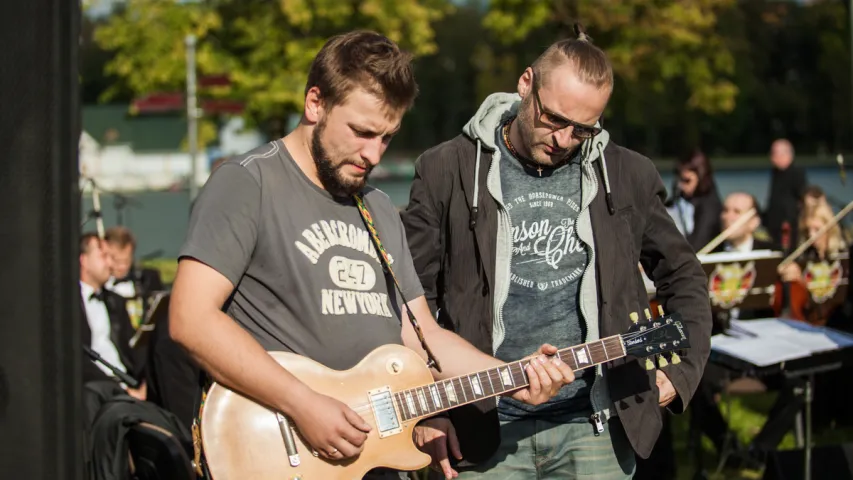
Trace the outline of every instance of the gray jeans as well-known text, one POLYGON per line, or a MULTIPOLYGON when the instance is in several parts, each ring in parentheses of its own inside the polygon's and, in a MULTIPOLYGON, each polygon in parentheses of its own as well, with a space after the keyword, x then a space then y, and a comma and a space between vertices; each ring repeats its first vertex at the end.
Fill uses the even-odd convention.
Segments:
MULTIPOLYGON (((459 480, 499 479, 503 480, 542 479, 554 479, 627 480, 633 477, 635 469, 635 457, 620 421, 615 417, 609 421, 600 435, 594 435, 592 425, 588 423, 568 423, 538 419, 501 422, 501 443, 497 451, 490 459, 476 467, 460 470, 459 480)), ((431 471, 431 479, 443 479, 443 474, 431 471)))

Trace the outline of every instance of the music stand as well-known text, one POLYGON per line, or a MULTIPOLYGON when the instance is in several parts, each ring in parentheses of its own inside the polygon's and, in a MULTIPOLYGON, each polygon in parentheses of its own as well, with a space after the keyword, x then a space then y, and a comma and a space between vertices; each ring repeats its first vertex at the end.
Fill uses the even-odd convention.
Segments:
POLYGON ((696 256, 700 261, 708 279, 708 287, 712 310, 716 314, 721 311, 728 311, 734 308, 745 309, 766 309, 772 306, 775 284, 778 279, 777 268, 782 258, 782 252, 765 250, 746 252, 720 252, 696 256))
POLYGON ((165 318, 168 314, 171 295, 170 291, 160 291, 154 293, 148 310, 142 322, 129 342, 130 348, 144 348, 148 344, 151 334, 156 327, 160 319, 165 318))
POLYGON ((761 377, 780 373, 789 378, 801 378, 804 382, 803 390, 794 393, 803 395, 804 425, 804 446, 805 480, 811 479, 812 422, 811 414, 814 378, 816 374, 838 369, 853 359, 853 336, 830 328, 812 325, 795 320, 773 318, 757 320, 732 321, 733 330, 712 337, 710 360, 731 370, 742 372, 747 375, 761 377))

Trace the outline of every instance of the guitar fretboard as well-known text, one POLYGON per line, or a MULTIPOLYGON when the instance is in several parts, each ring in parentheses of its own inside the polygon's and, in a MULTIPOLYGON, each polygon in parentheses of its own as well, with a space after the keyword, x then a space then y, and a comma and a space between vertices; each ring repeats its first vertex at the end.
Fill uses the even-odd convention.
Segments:
MULTIPOLYGON (((530 359, 526 359, 485 370, 394 393, 394 400, 404 422, 427 416, 462 405, 526 387, 528 383, 525 368, 530 359)), ((601 340, 561 350, 557 353, 562 361, 576 372, 592 366, 622 357, 626 355, 620 336, 616 335, 601 340)))

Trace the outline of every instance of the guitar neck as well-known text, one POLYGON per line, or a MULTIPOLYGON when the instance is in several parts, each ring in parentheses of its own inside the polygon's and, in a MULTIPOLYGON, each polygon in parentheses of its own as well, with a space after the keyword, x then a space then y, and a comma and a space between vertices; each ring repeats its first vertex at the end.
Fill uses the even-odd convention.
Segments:
MULTIPOLYGON (((522 360, 477 372, 394 393, 394 400, 404 422, 414 420, 480 400, 523 388, 529 384, 525 370, 529 359, 522 360)), ((610 337, 578 346, 566 348, 558 351, 559 358, 576 372, 626 355, 625 348, 620 335, 615 335, 610 337)))

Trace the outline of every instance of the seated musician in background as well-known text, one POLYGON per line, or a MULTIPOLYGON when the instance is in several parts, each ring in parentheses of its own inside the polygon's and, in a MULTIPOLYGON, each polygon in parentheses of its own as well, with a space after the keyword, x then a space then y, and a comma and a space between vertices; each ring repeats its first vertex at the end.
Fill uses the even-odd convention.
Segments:
MULTIPOLYGON (((128 343, 133 334, 133 328, 131 324, 121 296, 104 288, 111 271, 111 260, 103 246, 103 241, 94 233, 81 234, 79 247, 81 306, 84 320, 81 329, 83 345, 87 346, 109 363, 136 379, 140 379, 145 365, 140 353, 131 349, 128 343)), ((120 383, 106 366, 91 360, 89 356, 85 356, 83 364, 83 383, 105 380, 120 383)), ((141 400, 146 400, 146 388, 144 382, 136 389, 122 385, 129 395, 141 400)))
MULTIPOLYGON (((826 260, 837 254, 846 250, 846 246, 843 239, 840 226, 836 223, 818 238, 814 242, 798 259, 780 268, 780 274, 784 282, 797 282, 805 288, 805 280, 803 276, 803 265, 810 261, 821 261, 826 260)), ((810 208, 803 210, 799 218, 798 235, 801 244, 812 238, 826 225, 834 221, 834 214, 830 206, 826 203, 817 202, 810 208)), ((827 318, 815 319, 817 323, 825 324, 827 318)))
MULTIPOLYGON (((778 248, 773 243, 755 238, 755 233, 761 225, 760 215, 756 215, 734 232, 713 251, 718 252, 728 251, 747 252, 758 250, 773 250, 778 248)), ((736 222, 740 217, 753 208, 758 212, 759 206, 755 197, 745 192, 733 192, 726 197, 720 217, 721 231, 724 231, 736 222)))
MULTIPOLYGON (((718 453, 722 452, 729 428, 719 409, 716 398, 722 389, 726 378, 725 372, 710 361, 706 366, 704 374, 691 407, 691 423, 712 441, 718 453)), ((761 225, 760 215, 755 215, 732 234, 713 251, 718 252, 728 251, 749 252, 757 250, 774 250, 778 249, 771 243, 755 238, 755 233, 761 225)), ((744 192, 734 192, 726 196, 720 216, 721 231, 725 231, 752 208, 760 209, 754 196, 744 192)), ((742 310, 737 308, 726 311, 720 311, 715 319, 714 333, 719 333, 731 319, 745 319, 767 318, 775 316, 773 310, 769 307, 765 309, 742 310)))
MULTIPOLYGON (((336 369, 347 370, 381 345, 402 344, 427 358, 400 298, 404 297, 419 323, 427 344, 443 367, 437 378, 448 378, 503 364, 436 323, 425 299, 407 244, 401 218, 386 194, 367 186, 367 178, 400 127, 403 114, 412 106, 417 90, 410 57, 388 38, 372 32, 358 31, 333 37, 320 50, 311 65, 305 90, 304 111, 299 125, 292 133, 224 163, 211 175, 193 207, 187 238, 181 252, 170 305, 170 333, 214 380, 292 418, 301 436, 323 458, 339 462, 359 455, 371 429, 363 417, 343 402, 317 392, 275 361, 266 351, 289 351, 336 369), (399 284, 399 292, 382 263, 387 261, 399 284), (374 224, 383 248, 375 248, 374 224), (369 215, 356 200, 362 198, 369 215)), ((547 344, 526 370, 532 386, 513 392, 513 399, 534 404, 544 403, 575 378, 571 369, 555 355, 557 349, 547 344)), ((398 478, 398 472, 373 471, 367 477, 398 478)))
POLYGON ((105 233, 106 249, 111 258, 112 268, 111 266, 112 275, 106 285, 109 289, 125 298, 128 311, 133 325, 137 328, 148 307, 148 299, 153 292, 164 289, 159 271, 155 269, 138 268, 134 263, 136 243, 135 237, 128 228, 121 226, 108 228, 105 233))
MULTIPOLYGON (((756 214, 742 226, 731 234, 724 242, 714 249, 714 252, 732 251, 737 252, 749 252, 759 250, 779 250, 774 243, 755 238, 755 233, 761 225, 760 215, 756 214)), ((721 231, 724 231, 736 222, 740 217, 753 208, 759 213, 759 206, 755 197, 745 192, 733 192, 726 197, 720 217, 721 231)), ((719 333, 721 323, 725 323, 733 319, 746 319, 767 318, 775 316, 769 305, 767 309, 745 311, 735 308, 719 313, 728 316, 715 319, 715 333, 719 333)))

